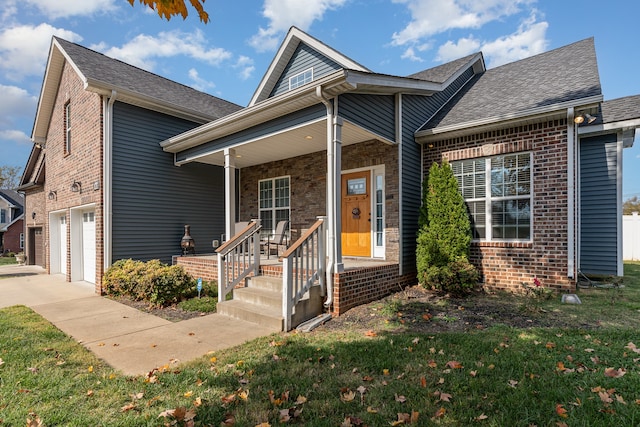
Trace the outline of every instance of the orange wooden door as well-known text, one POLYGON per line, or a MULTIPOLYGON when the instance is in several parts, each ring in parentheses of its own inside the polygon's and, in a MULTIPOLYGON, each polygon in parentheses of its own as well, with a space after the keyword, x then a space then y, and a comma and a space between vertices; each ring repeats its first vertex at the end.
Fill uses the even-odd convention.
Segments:
POLYGON ((358 256, 371 257, 371 209, 370 186, 370 171, 364 171, 342 175, 342 197, 341 208, 342 212, 341 216, 342 226, 342 254, 348 256, 358 256))

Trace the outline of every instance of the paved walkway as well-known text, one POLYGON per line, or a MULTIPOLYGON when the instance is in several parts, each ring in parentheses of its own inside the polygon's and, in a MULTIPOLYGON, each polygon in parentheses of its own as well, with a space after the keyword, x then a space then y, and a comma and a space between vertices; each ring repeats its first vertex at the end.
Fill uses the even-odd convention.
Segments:
POLYGON ((220 315, 214 314, 174 323, 100 296, 94 293, 94 285, 86 282, 66 282, 61 275, 48 275, 40 266, 0 266, 0 308, 16 305, 25 305, 31 308, 113 367, 128 375, 144 374, 156 368, 174 361, 184 362, 201 356, 213 351, 236 346, 261 336, 265 336, 277 331, 266 327, 220 315))

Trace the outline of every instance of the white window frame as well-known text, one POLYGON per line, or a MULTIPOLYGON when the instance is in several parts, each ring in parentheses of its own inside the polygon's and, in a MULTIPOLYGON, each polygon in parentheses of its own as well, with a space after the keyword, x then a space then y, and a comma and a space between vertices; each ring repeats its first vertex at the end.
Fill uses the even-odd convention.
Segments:
MULTIPOLYGON (((532 242, 533 236, 533 157, 531 152, 517 152, 482 158, 453 161, 452 165, 470 160, 475 162, 480 161, 485 161, 484 180, 484 196, 469 197, 465 198, 465 203, 478 202, 484 202, 485 212, 485 220, 484 224, 485 230, 485 236, 480 238, 476 237, 474 232, 474 241, 500 242, 532 242), (529 157, 529 194, 521 195, 496 196, 492 195, 492 160, 496 159, 522 155, 527 153, 529 157), (507 200, 529 200, 529 236, 526 238, 505 238, 493 236, 493 216, 492 207, 494 202, 508 201, 507 200)), ((458 182, 459 189, 464 194, 461 175, 455 175, 458 182)))
POLYGON ((313 81, 313 67, 289 77, 289 90, 291 90, 304 85, 312 81, 313 81))
POLYGON ((65 135, 65 140, 64 153, 68 155, 71 151, 71 128, 72 130, 70 117, 71 113, 70 102, 69 100, 65 105, 65 121, 64 125, 65 135))
POLYGON ((267 228, 263 223, 263 234, 273 234, 277 225, 278 219, 276 213, 278 211, 282 211, 286 210, 287 219, 290 221, 291 215, 291 179, 289 175, 285 175, 266 179, 262 179, 258 181, 258 217, 262 219, 262 213, 269 211, 271 212, 271 229, 267 228), (277 206, 276 199, 277 199, 276 190, 276 182, 285 178, 288 182, 288 194, 286 195, 288 202, 288 206, 277 206), (261 207, 261 185, 265 182, 271 182, 271 196, 270 194, 271 205, 267 207, 261 207))

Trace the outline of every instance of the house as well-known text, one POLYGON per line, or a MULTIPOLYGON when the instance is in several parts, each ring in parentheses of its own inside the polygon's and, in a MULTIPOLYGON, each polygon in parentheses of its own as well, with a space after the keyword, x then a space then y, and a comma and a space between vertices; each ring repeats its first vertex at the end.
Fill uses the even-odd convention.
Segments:
POLYGON ((95 285, 96 292, 100 293, 102 273, 116 260, 130 258, 144 260, 157 259, 170 263, 172 254, 179 253, 185 225, 190 224, 195 243, 210 249, 210 236, 223 234, 224 203, 222 189, 223 169, 214 165, 197 164, 174 167, 174 157, 159 148, 159 141, 240 110, 240 106, 203 93, 54 36, 51 45, 31 138, 34 144, 18 189, 25 193, 25 210, 28 214, 25 226, 27 263, 42 265, 52 274, 63 274, 68 281, 85 281, 95 285))
POLYGON ((0 254, 11 252, 18 253, 23 251, 24 236, 23 233, 23 219, 24 215, 23 210, 24 198, 21 194, 14 190, 0 189, 0 254))
MULTIPOLYGON (((280 219, 289 221, 293 239, 307 235, 322 214, 326 233, 328 305, 336 315, 358 304, 375 299, 416 280, 415 247, 422 184, 432 163, 447 159, 453 167, 473 223, 472 261, 480 270, 483 282, 488 288, 514 290, 538 277, 544 285, 561 290, 573 290, 580 274, 622 274, 621 227, 621 149, 632 145, 635 130, 640 124, 640 97, 603 101, 592 37, 539 55, 487 70, 481 52, 405 77, 376 73, 295 27, 289 31, 246 108, 161 142, 163 149, 175 156, 175 165, 204 164, 225 167, 226 235, 234 235, 235 222, 257 218, 264 229, 272 230, 280 219), (368 266, 345 268, 352 260, 373 262, 368 266)), ((225 257, 210 268, 230 271, 225 257)), ((189 266, 189 258, 177 262, 189 266)), ((266 266, 256 273, 268 274, 266 266)))
POLYGON ((172 258, 200 278, 218 279, 220 310, 233 304, 224 297, 233 290, 234 301, 244 280, 274 286, 276 308, 270 309, 286 331, 301 321, 299 306, 319 283, 324 307, 335 315, 416 282, 415 250, 422 184, 432 163, 448 159, 456 175, 473 224, 472 262, 480 269, 485 287, 515 291, 535 277, 557 290, 573 290, 580 274, 622 275, 621 224, 622 149, 633 144, 635 130, 640 124, 640 96, 605 101, 601 90, 593 39, 587 39, 539 55, 487 70, 481 52, 405 77, 376 73, 299 29, 291 27, 247 106, 243 108, 198 92, 61 39, 53 40, 33 133, 34 148, 21 181, 31 219, 27 225, 27 251, 30 263, 38 263, 36 247, 45 247, 43 261, 51 273, 65 273, 68 279, 94 282, 99 293, 101 272, 118 258, 172 258), (260 236, 271 233, 286 220, 292 244, 275 259, 260 257, 260 236), (197 246, 221 239, 216 256, 177 256, 182 228, 189 223, 197 246))

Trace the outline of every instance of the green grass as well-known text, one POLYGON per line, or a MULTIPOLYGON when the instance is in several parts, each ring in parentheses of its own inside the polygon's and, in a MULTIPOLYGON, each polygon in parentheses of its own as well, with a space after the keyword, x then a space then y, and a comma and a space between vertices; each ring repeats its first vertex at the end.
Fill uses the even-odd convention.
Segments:
POLYGON ((308 334, 278 334, 252 341, 245 345, 216 353, 177 367, 164 367, 150 378, 121 376, 32 311, 21 306, 0 310, 0 425, 22 425, 36 414, 45 425, 84 425, 153 426, 173 421, 159 416, 165 410, 180 407, 195 411, 195 426, 217 426, 233 415, 236 426, 253 426, 264 422, 284 426, 283 411, 292 418, 287 424, 311 426, 339 426, 350 416, 352 425, 386 426, 398 419, 398 414, 416 413, 418 426, 558 426, 640 426, 640 356, 629 343, 640 344, 637 328, 640 311, 640 263, 626 263, 624 289, 580 290, 581 305, 571 306, 552 301, 543 303, 544 310, 561 310, 577 322, 575 329, 517 329, 498 326, 472 332, 423 335, 380 331, 375 337, 352 332, 315 332, 308 334), (580 329, 581 319, 599 319, 600 327, 588 330, 580 329))
POLYGON ((5 265, 10 265, 17 264, 15 257, 0 257, 0 266, 5 265))

